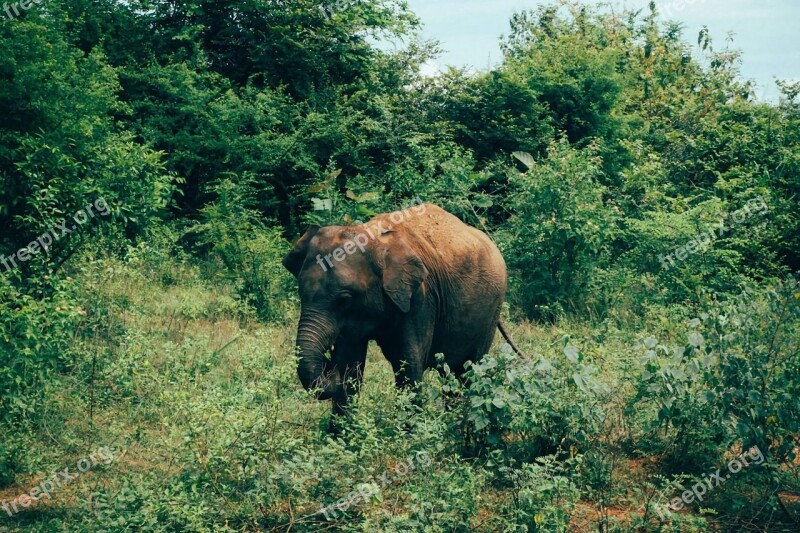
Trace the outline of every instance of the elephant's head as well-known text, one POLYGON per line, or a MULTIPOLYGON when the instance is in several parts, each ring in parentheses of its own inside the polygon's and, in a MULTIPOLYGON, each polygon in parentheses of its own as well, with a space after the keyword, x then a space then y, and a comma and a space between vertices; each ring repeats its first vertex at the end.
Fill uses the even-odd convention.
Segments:
POLYGON ((366 343, 376 331, 396 314, 409 312, 413 296, 429 273, 407 239, 397 231, 382 231, 362 225, 350 227, 310 227, 283 261, 283 265, 297 278, 301 303, 301 313, 296 342, 299 352, 298 376, 307 390, 319 390, 317 398, 328 399, 335 395, 344 384, 334 364, 327 364, 326 354, 331 348, 333 363, 348 354, 339 352, 359 342, 366 343))

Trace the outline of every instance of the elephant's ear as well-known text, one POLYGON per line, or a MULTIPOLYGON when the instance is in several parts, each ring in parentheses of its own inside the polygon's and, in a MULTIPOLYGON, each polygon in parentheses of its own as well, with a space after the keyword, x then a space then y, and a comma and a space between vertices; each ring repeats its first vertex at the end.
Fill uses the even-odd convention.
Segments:
POLYGON ((404 314, 410 310, 411 297, 428 276, 428 271, 417 254, 411 249, 405 241, 397 239, 383 251, 383 288, 393 303, 397 305, 404 314))
POLYGON ((308 252, 309 244, 311 240, 317 233, 320 227, 312 224, 307 230, 303 236, 299 240, 291 251, 287 255, 281 264, 296 277, 299 275, 308 252))

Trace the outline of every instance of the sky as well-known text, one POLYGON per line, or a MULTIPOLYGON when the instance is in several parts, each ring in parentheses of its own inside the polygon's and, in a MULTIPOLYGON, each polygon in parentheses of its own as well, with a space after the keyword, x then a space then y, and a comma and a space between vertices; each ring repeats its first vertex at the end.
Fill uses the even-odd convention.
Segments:
MULTIPOLYGON (((732 47, 743 51, 741 70, 743 78, 755 80, 759 85, 758 95, 764 99, 776 101, 779 93, 774 84, 774 78, 800 82, 800 0, 655 0, 660 11, 672 15, 667 18, 685 23, 684 36, 689 43, 696 43, 699 30, 706 24, 710 29, 715 49, 723 49, 729 33, 733 33, 732 47)), ((500 36, 509 32, 509 21, 513 13, 525 9, 534 9, 545 2, 533 0, 407 0, 411 8, 421 19, 424 25, 422 36, 438 40, 445 52, 436 62, 425 66, 426 72, 432 73, 446 65, 470 66, 484 71, 489 65, 496 66, 503 58, 498 44, 500 36)), ((611 0, 611 5, 632 8, 646 8, 650 0, 611 0)), ((587 4, 599 4, 602 0, 582 0, 587 4)))

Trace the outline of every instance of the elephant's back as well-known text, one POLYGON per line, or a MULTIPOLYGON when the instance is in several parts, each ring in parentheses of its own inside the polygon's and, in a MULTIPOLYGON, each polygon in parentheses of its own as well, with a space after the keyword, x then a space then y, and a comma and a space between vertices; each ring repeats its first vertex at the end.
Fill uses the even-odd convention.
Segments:
POLYGON ((506 266, 499 249, 485 233, 464 223, 454 215, 435 205, 426 203, 416 208, 420 210, 398 227, 414 245, 429 270, 441 272, 445 276, 460 278, 463 283, 484 283, 487 289, 504 295, 506 282, 506 266))

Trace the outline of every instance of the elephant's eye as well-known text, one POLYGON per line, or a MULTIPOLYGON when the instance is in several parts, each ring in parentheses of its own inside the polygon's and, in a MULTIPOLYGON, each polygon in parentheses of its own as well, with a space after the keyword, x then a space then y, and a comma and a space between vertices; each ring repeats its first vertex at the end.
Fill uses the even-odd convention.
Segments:
POLYGON ((338 306, 343 307, 349 305, 352 301, 353 296, 349 293, 341 293, 336 296, 335 301, 338 306))

